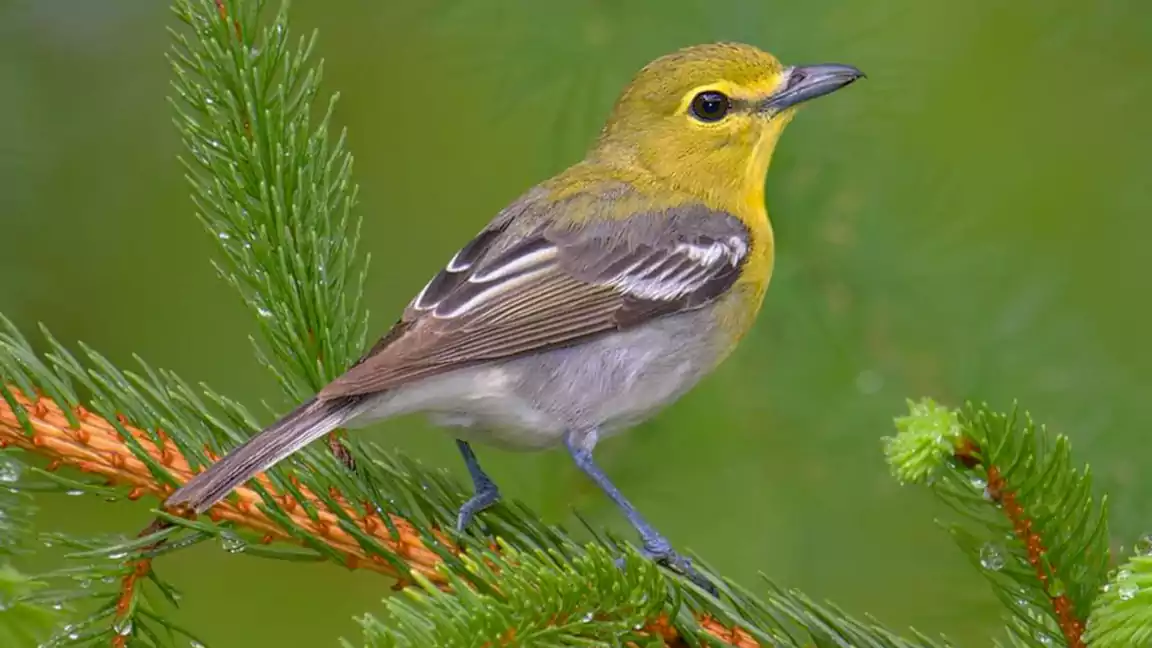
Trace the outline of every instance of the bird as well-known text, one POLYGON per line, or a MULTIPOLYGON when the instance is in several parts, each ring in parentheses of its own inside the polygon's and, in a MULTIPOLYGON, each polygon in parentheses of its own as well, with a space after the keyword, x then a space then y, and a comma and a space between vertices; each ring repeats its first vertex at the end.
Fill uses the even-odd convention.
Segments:
POLYGON ((582 160, 522 193, 463 245, 406 306, 395 325, 354 364, 307 400, 186 482, 164 501, 165 509, 203 513, 248 480, 337 428, 355 428, 403 414, 422 413, 451 430, 474 487, 458 512, 455 528, 463 533, 477 514, 499 501, 501 492, 477 460, 473 442, 527 452, 564 447, 577 467, 619 507, 641 540, 643 554, 663 565, 694 575, 692 567, 611 481, 592 456, 598 442, 634 427, 681 397, 729 356, 757 319, 774 266, 775 244, 765 205, 766 177, 777 141, 801 104, 840 89, 865 76, 856 66, 838 64, 788 66, 755 45, 721 42, 690 46, 659 57, 642 68, 619 95, 603 128, 582 160))

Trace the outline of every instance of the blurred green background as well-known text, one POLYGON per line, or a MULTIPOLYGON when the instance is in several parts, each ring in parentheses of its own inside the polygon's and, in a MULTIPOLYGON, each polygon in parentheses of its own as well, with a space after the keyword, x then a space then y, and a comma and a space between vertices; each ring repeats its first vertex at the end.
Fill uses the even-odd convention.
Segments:
MULTIPOLYGON (((648 2, 467 0, 405 3, 297 2, 295 29, 319 28, 328 89, 343 93, 337 120, 349 128, 372 267, 368 297, 377 334, 463 241, 520 191, 581 157, 621 85, 649 59, 686 44, 730 38, 760 45, 789 62, 846 62, 866 70, 868 80, 805 109, 785 134, 768 181, 769 206, 779 237, 777 272, 758 326, 737 355, 689 396, 645 426, 602 445, 598 455, 619 486, 678 545, 698 552, 723 572, 755 587, 757 571, 857 612, 982 646, 998 626, 999 604, 932 519, 941 512, 924 492, 899 487, 887 473, 878 443, 909 396, 930 395, 955 405, 970 397, 1006 408, 1015 397, 1053 430, 1071 435, 1078 460, 1092 465, 1099 491, 1109 493, 1115 540, 1126 544, 1152 528, 1146 398, 1152 379, 1148 271, 1152 233, 1152 119, 1152 4, 1136 0, 829 3, 652 0, 648 2)), ((250 316, 207 265, 214 245, 194 219, 170 121, 165 3, 119 0, 1 0, 0 19, 0 310, 29 332, 42 320, 64 341, 83 340, 125 365, 133 353, 250 404, 288 405, 250 353, 250 316)), ((326 565, 283 564, 201 547, 164 561, 159 567, 184 590, 182 621, 220 648, 265 645, 319 646, 359 637, 352 615, 378 610, 389 589, 379 577, 326 565)), ((481 458, 509 497, 525 501, 551 520, 573 526, 572 506, 596 523, 626 534, 626 522, 559 452, 523 456, 480 448, 481 458)), ((109 506, 94 498, 44 497, 39 521, 44 529, 133 533, 148 522, 147 504, 109 506)), ((465 476, 448 436, 417 419, 373 427, 373 439, 465 476)))

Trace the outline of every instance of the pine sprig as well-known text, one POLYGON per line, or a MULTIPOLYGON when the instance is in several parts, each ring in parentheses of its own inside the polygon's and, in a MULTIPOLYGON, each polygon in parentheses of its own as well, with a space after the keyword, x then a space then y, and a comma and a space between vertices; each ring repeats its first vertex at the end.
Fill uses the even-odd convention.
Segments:
POLYGON ((770 595, 764 600, 730 582, 722 582, 706 567, 703 572, 713 579, 721 593, 718 599, 689 583, 668 584, 654 565, 628 549, 622 566, 605 545, 591 543, 575 554, 570 551, 523 551, 502 542, 500 554, 486 552, 465 562, 468 572, 479 577, 487 586, 479 591, 463 588, 450 571, 444 574, 455 585, 447 592, 424 578, 418 578, 417 587, 405 590, 406 597, 386 599, 386 613, 380 618, 367 613, 361 620, 366 648, 503 645, 550 646, 604 645, 617 646, 718 646, 794 648, 950 648, 951 644, 915 633, 913 639, 904 639, 871 620, 857 620, 836 607, 820 605, 796 590, 785 590, 768 581, 770 595))
POLYGON ((1057 643, 1082 648, 1084 624, 1107 575, 1109 560, 1106 500, 1094 500, 1089 471, 1073 468, 1067 437, 1051 438, 1026 415, 996 413, 981 405, 954 412, 928 401, 910 403, 911 414, 896 421, 900 434, 886 443, 888 458, 897 478, 925 483, 965 520, 946 525, 969 558, 993 584, 998 595, 1012 614, 1009 620, 1016 645, 1044 647, 1057 643))
POLYGON ((719 615, 706 617, 728 628, 742 628, 747 636, 754 637, 757 643, 743 644, 732 643, 738 645, 786 646, 828 648, 949 648, 953 645, 946 638, 934 639, 913 630, 910 638, 900 636, 870 617, 862 619, 856 618, 834 605, 816 602, 798 590, 784 588, 764 576, 768 591, 766 596, 760 597, 728 580, 721 590, 735 608, 721 607, 719 615))
POLYGON ((41 591, 23 600, 32 603, 50 603, 74 611, 78 609, 88 610, 86 615, 63 626, 43 645, 47 647, 78 646, 109 646, 120 648, 130 645, 168 646, 179 636, 198 644, 194 634, 172 622, 167 613, 178 603, 179 594, 172 586, 161 579, 149 568, 155 556, 178 547, 165 547, 157 552, 152 546, 160 539, 172 535, 172 530, 165 530, 133 541, 118 537, 80 539, 61 534, 46 535, 43 541, 72 550, 67 557, 76 561, 77 565, 38 575, 39 580, 56 584, 58 588, 41 591))
POLYGON ((191 156, 184 161, 199 218, 223 251, 223 261, 215 265, 221 277, 238 291, 257 319, 267 349, 257 346, 258 359, 269 368, 293 403, 306 398, 343 371, 363 351, 368 319, 359 302, 368 260, 357 253, 361 220, 352 213, 357 189, 351 180, 352 158, 345 148, 344 132, 333 143, 328 135, 336 97, 330 97, 319 121, 312 118, 324 67, 311 59, 317 35, 293 41, 288 30, 285 2, 271 21, 264 21, 266 1, 176 0, 173 11, 192 33, 172 32, 174 44, 169 57, 175 77, 175 123, 191 156))
POLYGON ((1144 536, 1137 543, 1132 556, 1117 570, 1111 574, 1108 582, 1095 602, 1088 622, 1085 640, 1094 648, 1123 648, 1152 645, 1152 536, 1144 536))
POLYGON ((571 559, 561 553, 523 552, 504 544, 501 555, 491 554, 465 561, 465 569, 478 576, 487 586, 480 592, 446 569, 443 573, 452 586, 450 594, 422 576, 403 596, 386 599, 387 613, 382 620, 367 614, 361 621, 365 635, 365 645, 374 648, 472 647, 486 643, 534 646, 609 645, 657 645, 645 626, 664 611, 667 586, 653 563, 631 553, 621 569, 604 547, 592 546, 584 554, 571 559))
POLYGON ((49 605, 41 605, 28 600, 29 596, 45 588, 45 583, 20 572, 7 562, 0 560, 0 646, 23 646, 40 645, 40 641, 49 636, 59 620, 59 612, 51 607, 59 602, 49 605))
MULTIPOLYGON (((226 551, 293 560, 328 559, 351 568, 367 568, 400 578, 401 585, 430 582, 457 593, 504 591, 503 579, 515 577, 517 567, 507 566, 498 579, 475 568, 479 564, 515 565, 509 551, 493 553, 486 537, 446 535, 466 494, 444 471, 433 471, 366 444, 361 477, 352 477, 327 453, 304 453, 298 474, 279 468, 215 506, 205 520, 187 520, 164 515, 171 524, 165 554, 214 537, 226 551), (271 545, 275 542, 289 542, 305 549, 271 545), (354 502, 377 502, 366 510, 354 502)), ((196 451, 195 446, 218 436, 243 436, 236 430, 255 425, 241 407, 214 393, 206 406, 174 375, 146 367, 140 372, 115 371, 95 352, 87 366, 50 341, 49 361, 41 362, 17 332, 0 336, 0 359, 21 373, 4 375, 0 392, 17 407, 0 406, 0 441, 48 456, 56 466, 70 466, 103 479, 87 481, 61 477, 58 486, 107 495, 109 482, 132 498, 147 494, 162 498, 192 474, 192 464, 207 461, 210 451, 196 451), (11 384, 27 384, 34 395, 50 382, 71 398, 70 377, 82 376, 93 392, 92 410, 73 404, 69 415, 47 397, 28 398, 11 384), (129 424, 135 415, 151 418, 156 427, 146 431, 129 424), (178 435, 180 421, 198 417, 203 426, 178 435), (101 386, 114 383, 119 387, 99 392, 101 386), (176 424, 168 434, 160 425, 176 424)), ((878 648, 945 645, 926 641, 906 642, 871 622, 856 621, 831 608, 820 608, 793 592, 773 591, 763 603, 744 590, 722 583, 719 576, 702 566, 703 573, 720 587, 721 598, 708 596, 689 583, 660 573, 668 594, 659 603, 669 607, 646 623, 643 630, 673 646, 723 640, 741 646, 863 645, 878 648)), ((149 540, 110 539, 68 540, 82 549, 72 555, 77 564, 48 574, 50 600, 97 600, 102 605, 56 638, 63 644, 127 636, 141 645, 168 645, 152 638, 184 633, 178 628, 165 626, 166 615, 142 602, 150 588, 173 591, 150 570, 144 588, 128 588, 133 598, 123 606, 123 583, 143 561, 155 559, 149 540), (85 588, 84 581, 111 587, 85 588)), ((481 516, 489 531, 520 555, 548 555, 560 570, 598 552, 616 553, 617 541, 602 540, 582 545, 521 507, 500 505, 481 516)), ((614 569, 601 571, 595 589, 599 596, 629 589, 631 571, 614 569)))
POLYGON ((0 566, 5 565, 10 558, 27 553, 28 540, 33 537, 32 518, 34 514, 34 504, 29 494, 20 490, 18 484, 27 468, 19 456, 19 451, 15 449, 4 449, 0 444, 0 566))
POLYGON ((15 568, 11 561, 30 553, 32 544, 37 541, 32 524, 35 508, 31 498, 20 486, 28 469, 19 456, 19 449, 0 449, 0 646, 36 645, 50 635, 60 616, 59 611, 53 608, 59 601, 39 603, 28 599, 47 588, 47 583, 23 573, 15 568))

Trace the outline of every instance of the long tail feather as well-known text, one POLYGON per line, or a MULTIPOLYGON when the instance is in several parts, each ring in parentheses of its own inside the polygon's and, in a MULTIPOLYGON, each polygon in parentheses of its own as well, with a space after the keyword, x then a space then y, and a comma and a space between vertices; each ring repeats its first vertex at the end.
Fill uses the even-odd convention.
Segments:
POLYGON ((226 455, 173 493, 163 504, 167 508, 183 505, 200 514, 228 495, 231 491, 261 472, 266 470, 303 447, 346 422, 358 412, 359 399, 319 400, 312 398, 226 455))

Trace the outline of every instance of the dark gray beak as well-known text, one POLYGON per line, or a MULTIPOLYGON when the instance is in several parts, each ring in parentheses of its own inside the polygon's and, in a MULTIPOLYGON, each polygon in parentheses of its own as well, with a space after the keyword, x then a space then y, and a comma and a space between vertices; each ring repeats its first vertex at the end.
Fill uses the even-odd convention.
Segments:
POLYGON ((760 107, 761 111, 776 112, 812 99, 826 95, 844 87, 865 76, 863 72, 853 66, 836 64, 819 64, 821 65, 798 66, 791 69, 789 79, 785 87, 762 102, 760 107))

